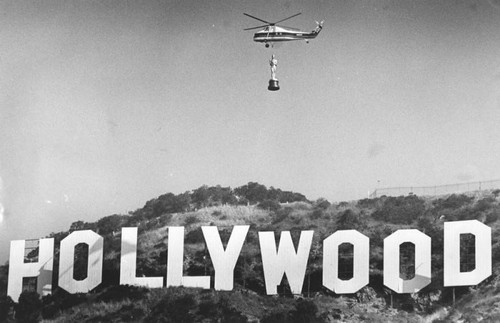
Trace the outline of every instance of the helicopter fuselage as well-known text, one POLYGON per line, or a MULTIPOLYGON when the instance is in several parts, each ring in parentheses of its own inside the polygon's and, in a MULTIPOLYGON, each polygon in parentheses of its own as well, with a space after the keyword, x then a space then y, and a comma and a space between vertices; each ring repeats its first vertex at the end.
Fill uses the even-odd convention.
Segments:
POLYGON ((307 32, 296 29, 283 27, 279 26, 268 26, 260 31, 255 33, 253 39, 256 42, 268 43, 289 41, 300 40, 305 40, 314 39, 318 35, 322 28, 319 24, 316 29, 311 32, 307 32))

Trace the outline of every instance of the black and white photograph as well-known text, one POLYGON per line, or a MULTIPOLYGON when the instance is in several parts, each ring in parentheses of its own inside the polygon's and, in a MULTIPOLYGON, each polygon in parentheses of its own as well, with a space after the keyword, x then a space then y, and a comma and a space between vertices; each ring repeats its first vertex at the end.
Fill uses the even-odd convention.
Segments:
POLYGON ((407 322, 415 323, 472 322, 500 322, 500 0, 278 0, 274 1, 208 0, 0 0, 0 322, 87 322, 260 323, 407 322))

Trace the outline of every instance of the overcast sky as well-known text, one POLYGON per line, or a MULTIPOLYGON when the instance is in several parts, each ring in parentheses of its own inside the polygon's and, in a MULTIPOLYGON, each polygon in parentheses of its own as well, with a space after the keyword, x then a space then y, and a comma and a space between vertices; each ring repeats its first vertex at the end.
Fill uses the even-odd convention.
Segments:
POLYGON ((310 199, 321 197, 334 201, 364 198, 375 187, 435 185, 500 178, 500 4, 492 0, 411 1, 223 1, 0 1, 0 210, 4 220, 0 225, 0 263, 6 262, 10 240, 35 238, 66 229, 76 220, 93 221, 110 214, 123 214, 143 206, 146 201, 167 192, 180 193, 206 184, 236 187, 252 181, 305 194, 310 199), (309 31, 315 27, 315 20, 326 20, 321 34, 307 45, 304 41, 287 43, 268 49, 252 40, 253 32, 242 29, 262 24, 243 15, 243 11, 273 22, 302 11, 301 15, 283 24, 309 31), (268 61, 273 52, 278 58, 277 76, 282 90, 276 92, 266 91, 270 74, 268 61))

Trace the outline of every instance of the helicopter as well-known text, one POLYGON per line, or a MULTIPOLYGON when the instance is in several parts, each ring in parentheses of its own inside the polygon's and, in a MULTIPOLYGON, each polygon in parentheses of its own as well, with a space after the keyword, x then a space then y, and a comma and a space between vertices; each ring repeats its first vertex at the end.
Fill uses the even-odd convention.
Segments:
POLYGON ((267 25, 263 25, 244 29, 245 30, 251 30, 260 28, 264 28, 263 29, 255 33, 253 38, 255 42, 261 42, 265 43, 265 47, 267 48, 275 42, 280 42, 298 40, 305 40, 307 44, 310 39, 314 39, 319 33, 322 30, 324 21, 316 22, 317 26, 313 31, 309 32, 305 32, 295 28, 288 27, 282 26, 278 26, 277 24, 297 16, 302 13, 298 13, 287 18, 272 23, 256 17, 246 13, 244 15, 265 23, 267 25))

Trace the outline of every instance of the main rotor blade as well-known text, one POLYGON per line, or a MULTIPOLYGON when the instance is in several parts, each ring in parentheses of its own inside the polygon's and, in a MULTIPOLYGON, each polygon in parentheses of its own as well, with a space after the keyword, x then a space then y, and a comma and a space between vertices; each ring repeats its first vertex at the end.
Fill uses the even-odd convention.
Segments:
POLYGON ((302 13, 298 13, 296 14, 291 16, 287 18, 281 20, 274 23, 272 24, 276 24, 292 18, 297 16, 301 14, 302 13))
POLYGON ((261 25, 263 26, 258 26, 244 29, 246 32, 246 30, 250 30, 257 29, 269 26, 270 25, 261 25))
POLYGON ((271 24, 270 22, 263 20, 259 18, 253 16, 246 13, 242 13, 245 15, 254 19, 258 20, 267 24, 271 24))

